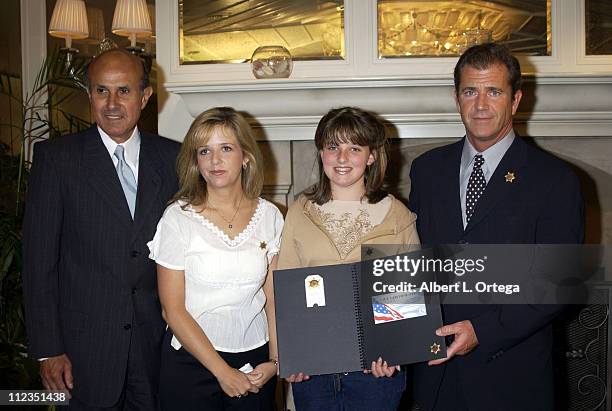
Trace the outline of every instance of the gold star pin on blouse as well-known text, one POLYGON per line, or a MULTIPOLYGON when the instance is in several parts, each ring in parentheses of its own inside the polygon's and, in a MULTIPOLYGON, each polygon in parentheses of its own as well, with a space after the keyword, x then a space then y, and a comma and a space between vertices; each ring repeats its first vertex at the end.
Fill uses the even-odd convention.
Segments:
POLYGON ((512 183, 515 179, 516 178, 514 172, 511 172, 509 170, 505 176, 505 181, 509 183, 512 183))
POLYGON ((259 247, 260 249, 265 250, 267 246, 267 243, 265 241, 261 241, 259 247))
POLYGON ((309 287, 314 288, 319 286, 319 281, 315 279, 313 279, 309 281, 309 287))

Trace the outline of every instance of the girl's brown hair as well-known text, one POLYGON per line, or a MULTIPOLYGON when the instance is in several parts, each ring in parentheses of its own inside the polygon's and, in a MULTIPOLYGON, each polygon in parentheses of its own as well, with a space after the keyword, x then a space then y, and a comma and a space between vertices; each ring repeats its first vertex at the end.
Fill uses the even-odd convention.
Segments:
POLYGON ((367 146, 376 160, 366 169, 365 178, 365 196, 369 203, 376 203, 388 194, 382 188, 388 163, 387 148, 387 141, 383 123, 374 115, 361 109, 353 107, 343 107, 330 110, 320 121, 315 132, 315 144, 319 153, 317 157, 318 163, 319 181, 306 195, 310 200, 320 205, 332 200, 331 186, 330 181, 324 171, 320 152, 331 144, 351 143, 361 146, 367 146))

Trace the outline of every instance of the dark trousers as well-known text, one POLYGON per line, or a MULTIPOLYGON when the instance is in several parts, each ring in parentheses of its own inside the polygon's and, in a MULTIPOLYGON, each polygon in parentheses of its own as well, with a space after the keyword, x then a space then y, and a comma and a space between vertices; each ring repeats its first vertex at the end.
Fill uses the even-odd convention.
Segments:
POLYGON ((449 361, 446 365, 443 377, 441 381, 433 411, 445 411, 449 410, 458 411, 468 411, 469 409, 463 392, 462 383, 457 363, 456 361, 449 361))
MULTIPOLYGON (((134 324, 130 344, 127 368, 123 389, 117 402, 112 407, 94 407, 76 398, 70 398, 68 407, 56 407, 60 410, 81 411, 154 411, 159 409, 157 392, 157 388, 148 376, 146 371, 147 367, 141 351, 141 343, 139 343, 139 332, 138 326, 134 324)), ((78 384, 77 380, 74 385, 78 384)))
MULTIPOLYGON (((177 410, 188 411, 192 410, 255 411, 268 411, 274 409, 274 399, 276 384, 276 378, 271 378, 257 394, 250 393, 240 398, 230 397, 224 393, 216 378, 197 360, 183 348, 176 350, 170 345, 172 336, 171 332, 167 332, 164 338, 162 349, 160 383, 160 401, 162 410, 177 410)), ((263 346, 243 353, 229 353, 219 352, 220 356, 233 368, 239 369, 249 362, 254 368, 259 364, 269 360, 268 343, 263 346)))

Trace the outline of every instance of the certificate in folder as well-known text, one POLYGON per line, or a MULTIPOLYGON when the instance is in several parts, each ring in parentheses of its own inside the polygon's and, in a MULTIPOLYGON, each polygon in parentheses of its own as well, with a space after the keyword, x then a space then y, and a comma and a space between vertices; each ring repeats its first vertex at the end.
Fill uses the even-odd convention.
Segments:
MULTIPOLYGON (((382 279, 372 275, 371 260, 355 263, 274 271, 274 280, 276 319, 280 376, 284 377, 301 372, 312 375, 357 371, 370 367, 371 362, 381 357, 390 365, 414 363, 446 357, 446 346, 444 338, 436 335, 434 331, 442 325, 441 313, 438 294, 412 292, 375 293, 373 283, 382 279)), ((383 282, 400 282, 406 273, 386 273, 383 282)))

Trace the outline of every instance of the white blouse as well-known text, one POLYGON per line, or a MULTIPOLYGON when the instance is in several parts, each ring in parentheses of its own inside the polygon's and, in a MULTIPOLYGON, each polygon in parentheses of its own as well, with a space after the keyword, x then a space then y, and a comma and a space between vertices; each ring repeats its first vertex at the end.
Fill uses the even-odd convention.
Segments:
MULTIPOLYGON (((200 326, 216 350, 224 352, 244 352, 264 345, 269 340, 266 315, 264 309, 266 299, 263 289, 269 263, 279 251, 283 217, 275 205, 259 197, 257 208, 246 228, 232 240, 220 229, 187 205, 183 211, 184 202, 175 202, 166 209, 159 223, 153 240, 148 243, 151 258, 161 265, 170 269, 184 271, 185 281, 185 308, 200 326)), ((182 345, 174 336, 171 345, 178 350, 182 345)))

